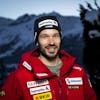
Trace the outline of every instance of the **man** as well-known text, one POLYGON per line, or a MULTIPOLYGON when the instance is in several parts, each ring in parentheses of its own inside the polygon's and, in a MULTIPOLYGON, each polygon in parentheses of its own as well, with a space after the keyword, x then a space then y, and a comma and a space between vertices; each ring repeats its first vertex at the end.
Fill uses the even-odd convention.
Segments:
POLYGON ((60 50, 61 42, 62 37, 61 28, 57 19, 55 16, 45 16, 39 18, 35 21, 34 28, 34 37, 35 43, 38 47, 38 48, 32 51, 26 52, 28 53, 23 54, 17 70, 16 70, 10 74, 10 75, 7 79, 1 90, 1 95, 0 100, 74 100, 96 100, 96 96, 91 86, 84 70, 80 65, 76 64, 75 61, 76 58, 72 56, 66 52, 62 50, 60 50))

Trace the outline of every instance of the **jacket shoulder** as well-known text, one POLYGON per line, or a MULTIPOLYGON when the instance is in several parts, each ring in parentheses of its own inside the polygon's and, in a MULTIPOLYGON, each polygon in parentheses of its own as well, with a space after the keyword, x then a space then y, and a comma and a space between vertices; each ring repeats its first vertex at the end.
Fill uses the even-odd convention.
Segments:
POLYGON ((21 58, 27 57, 31 55, 33 51, 32 50, 27 52, 26 52, 21 55, 21 58))
POLYGON ((20 60, 24 60, 30 57, 32 57, 38 55, 37 50, 38 49, 33 49, 35 50, 31 50, 26 52, 22 54, 20 60))
POLYGON ((73 67, 74 70, 82 71, 84 68, 78 64, 75 64, 73 67))
POLYGON ((84 76, 85 75, 87 75, 88 74, 83 66, 82 66, 78 64, 74 64, 74 66, 72 67, 75 72, 76 70, 78 74, 79 73, 84 76))

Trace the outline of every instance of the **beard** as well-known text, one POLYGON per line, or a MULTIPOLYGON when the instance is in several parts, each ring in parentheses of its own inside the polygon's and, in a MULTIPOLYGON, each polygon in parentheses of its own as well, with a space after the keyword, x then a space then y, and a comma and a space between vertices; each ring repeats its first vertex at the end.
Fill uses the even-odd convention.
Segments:
POLYGON ((45 58, 49 60, 54 60, 58 55, 59 50, 60 52, 60 45, 59 47, 55 45, 49 45, 44 48, 42 48, 42 47, 39 43, 39 51, 41 55, 45 57, 45 58), (56 51, 52 51, 51 49, 51 52, 47 53, 45 49, 50 49, 51 48, 56 49, 56 51))

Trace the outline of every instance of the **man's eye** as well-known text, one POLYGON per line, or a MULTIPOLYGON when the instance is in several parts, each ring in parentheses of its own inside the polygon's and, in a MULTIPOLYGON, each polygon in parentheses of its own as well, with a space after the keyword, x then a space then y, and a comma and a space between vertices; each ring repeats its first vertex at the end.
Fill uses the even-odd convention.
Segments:
POLYGON ((61 36, 58 34, 56 34, 52 37, 56 37, 56 38, 61 36))
POLYGON ((43 35, 39 37, 43 38, 48 38, 50 36, 45 35, 43 35))

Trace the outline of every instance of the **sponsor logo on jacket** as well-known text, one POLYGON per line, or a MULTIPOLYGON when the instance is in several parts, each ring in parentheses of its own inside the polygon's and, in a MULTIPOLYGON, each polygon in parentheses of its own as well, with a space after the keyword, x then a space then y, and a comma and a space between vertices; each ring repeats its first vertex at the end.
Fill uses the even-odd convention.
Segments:
POLYGON ((31 95, 41 93, 50 91, 50 86, 48 85, 44 86, 43 86, 32 88, 30 88, 30 93, 31 95))
POLYGON ((67 85, 82 85, 83 83, 82 78, 80 77, 76 77, 72 78, 66 78, 65 80, 67 85))
POLYGON ((33 99, 36 100, 51 100, 52 99, 52 95, 51 92, 47 92, 45 93, 37 94, 33 96, 33 99))
POLYGON ((49 84, 48 80, 46 79, 42 80, 31 81, 27 82, 27 86, 28 88, 40 86, 49 84))

